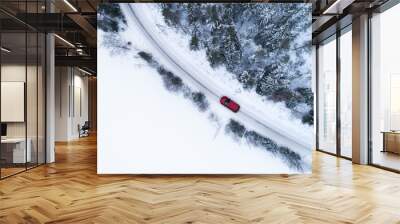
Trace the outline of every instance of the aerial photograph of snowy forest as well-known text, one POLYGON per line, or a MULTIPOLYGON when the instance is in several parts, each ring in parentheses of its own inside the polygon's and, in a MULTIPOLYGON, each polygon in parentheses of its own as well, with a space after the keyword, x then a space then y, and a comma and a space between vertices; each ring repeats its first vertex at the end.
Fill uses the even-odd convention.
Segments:
POLYGON ((311 173, 314 104, 311 75, 311 4, 302 3, 115 3, 100 5, 98 11, 98 120, 99 124, 98 143, 98 174, 244 174, 311 173))

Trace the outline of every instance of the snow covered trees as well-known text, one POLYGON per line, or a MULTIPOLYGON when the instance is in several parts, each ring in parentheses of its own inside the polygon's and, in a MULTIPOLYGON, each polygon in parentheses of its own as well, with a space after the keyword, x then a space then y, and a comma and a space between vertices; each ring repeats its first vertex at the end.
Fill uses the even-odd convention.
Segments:
POLYGON ((164 16, 166 23, 170 26, 176 26, 179 24, 180 20, 180 11, 178 10, 176 10, 176 8, 174 4, 162 4, 162 15, 164 16))
POLYGON ((282 102, 306 123, 313 124, 309 117, 312 110, 312 103, 310 104, 313 95, 310 88, 311 84, 311 70, 308 64, 311 50, 310 36, 311 16, 310 6, 306 4, 205 4, 197 3, 193 4, 185 3, 169 4, 160 4, 161 11, 167 24, 178 29, 190 36, 189 46, 191 50, 205 49, 208 61, 212 67, 224 66, 229 72, 233 73, 246 90, 254 91, 270 100, 282 102), (304 105, 308 106, 308 110, 304 112, 304 105))
POLYGON ((232 72, 237 74, 238 73, 242 72, 243 69, 236 65, 241 64, 241 46, 238 39, 237 34, 233 25, 229 25, 225 30, 225 32, 223 36, 222 45, 225 52, 229 52, 230 53, 225 53, 226 65, 227 69, 232 72))
POLYGON ((98 20, 98 24, 99 28, 106 32, 118 32, 122 30, 123 25, 126 25, 126 21, 118 4, 100 4, 99 6, 98 13, 99 15, 98 20))
POLYGON ((200 48, 199 38, 198 38, 196 30, 195 29, 192 33, 192 37, 190 43, 190 49, 193 50, 199 50, 200 48))
POLYGON ((243 71, 238 77, 239 82, 242 83, 244 89, 252 89, 254 87, 255 83, 255 76, 256 75, 252 74, 246 70, 247 71, 243 71))
POLYGON ((257 93, 264 96, 272 96, 278 89, 283 88, 287 88, 289 83, 289 81, 283 72, 282 74, 279 68, 279 65, 273 64, 274 65, 269 65, 265 67, 264 71, 264 75, 261 78, 257 83, 256 90, 257 93))
POLYGON ((264 136, 255 131, 246 129, 246 127, 238 121, 230 119, 228 123, 225 127, 225 132, 229 134, 237 141, 244 140, 247 144, 252 145, 256 147, 259 147, 269 152, 273 155, 278 157, 288 164, 289 167, 300 170, 303 170, 303 162, 301 156, 297 153, 284 146, 280 146, 275 142, 271 139, 264 136))

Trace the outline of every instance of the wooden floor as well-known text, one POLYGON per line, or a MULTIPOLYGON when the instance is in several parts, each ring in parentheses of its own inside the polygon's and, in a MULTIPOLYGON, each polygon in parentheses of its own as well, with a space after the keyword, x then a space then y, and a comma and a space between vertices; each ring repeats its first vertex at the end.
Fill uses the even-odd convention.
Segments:
POLYGON ((1 168, 1 175, 2 179, 4 177, 10 176, 17 173, 22 172, 26 170, 25 167, 23 168, 1 168))
POLYGON ((374 164, 380 165, 386 167, 397 170, 400 170, 400 155, 398 154, 393 153, 389 152, 382 152, 379 150, 375 150, 373 156, 373 160, 374 164))
POLYGON ((96 175, 96 139, 91 137, 80 141, 57 145, 57 163, 40 167, 4 180, 0 181, 0 223, 174 223, 214 223, 218 224, 231 223, 371 223, 375 224, 400 223, 400 175, 372 167, 353 165, 347 160, 340 159, 321 153, 314 153, 313 175, 309 175, 219 176, 100 176, 96 175))

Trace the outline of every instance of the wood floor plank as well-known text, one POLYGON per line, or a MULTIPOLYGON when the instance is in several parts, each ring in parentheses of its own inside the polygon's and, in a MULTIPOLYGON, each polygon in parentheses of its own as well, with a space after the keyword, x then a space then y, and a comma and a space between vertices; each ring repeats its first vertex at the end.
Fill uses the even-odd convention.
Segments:
POLYGON ((56 163, 42 166, 0 181, 0 223, 154 223, 375 223, 400 223, 400 175, 372 167, 350 164, 352 162, 314 151, 313 175, 182 175, 178 176, 166 175, 96 175, 96 137, 92 136, 81 140, 56 144, 56 163))

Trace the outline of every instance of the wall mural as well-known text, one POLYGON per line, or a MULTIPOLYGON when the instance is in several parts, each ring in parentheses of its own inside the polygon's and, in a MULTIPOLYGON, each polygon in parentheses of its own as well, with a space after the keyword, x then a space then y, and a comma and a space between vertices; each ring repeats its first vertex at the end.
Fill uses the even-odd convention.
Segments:
POLYGON ((311 153, 313 145, 313 93, 311 87, 311 5, 297 3, 125 3, 121 4, 102 4, 98 11, 98 105, 99 116, 98 141, 98 173, 105 174, 263 174, 276 173, 311 173, 311 153))

